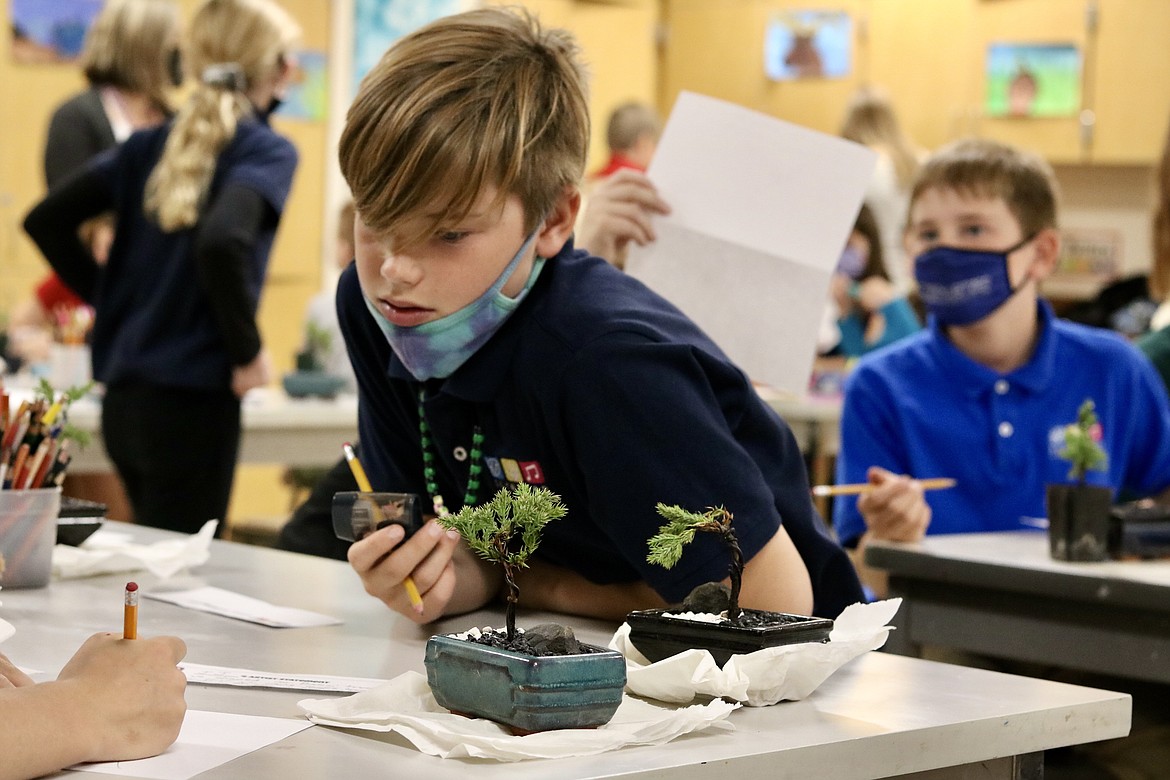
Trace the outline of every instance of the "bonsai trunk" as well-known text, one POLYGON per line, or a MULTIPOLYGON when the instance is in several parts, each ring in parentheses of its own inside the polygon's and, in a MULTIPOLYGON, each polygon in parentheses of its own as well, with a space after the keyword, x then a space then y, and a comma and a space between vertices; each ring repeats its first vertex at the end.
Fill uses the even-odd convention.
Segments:
POLYGON ((742 581, 743 559, 742 552, 734 534, 728 529, 724 535, 726 543, 730 550, 732 558, 730 569, 731 586, 729 595, 728 616, 730 622, 737 623, 742 615, 742 611, 739 606, 739 598, 742 581))
POLYGON ((506 624, 506 640, 511 641, 516 637, 516 611, 519 598, 519 588, 515 581, 513 567, 505 564, 504 573, 507 589, 505 616, 506 624))

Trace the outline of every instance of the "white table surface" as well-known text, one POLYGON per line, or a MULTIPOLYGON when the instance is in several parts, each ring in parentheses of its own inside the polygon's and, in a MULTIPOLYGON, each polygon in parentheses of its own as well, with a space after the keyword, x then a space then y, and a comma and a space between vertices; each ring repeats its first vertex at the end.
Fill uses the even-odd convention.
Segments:
MULTIPOLYGON (((842 668, 804 701, 737 710, 729 717, 736 730, 689 735, 664 746, 632 748, 586 758, 500 764, 473 760, 445 760, 421 754, 399 736, 314 727, 203 775, 207 778, 379 777, 476 778, 683 778, 740 777, 861 779, 928 771, 927 777, 960 777, 940 768, 979 762, 1008 773, 1012 756, 1127 734, 1130 721, 1130 697, 1121 694, 871 652, 842 668)), ((455 617, 422 629, 390 612, 363 591, 355 574, 343 563, 216 540, 209 563, 165 583, 168 588, 211 584, 281 604, 341 616, 345 625, 306 629, 272 629, 145 599, 140 607, 140 635, 175 633, 187 640, 191 662, 291 673, 389 678, 408 670, 422 671, 424 643, 430 634, 501 622, 497 612, 455 617)), ((142 572, 52 583, 45 589, 2 592, 0 614, 18 628, 2 649, 19 665, 56 672, 90 632, 120 629, 123 584, 133 577, 145 591, 164 585, 142 572)), ((322 694, 189 685, 187 697, 190 708, 297 718, 296 700, 322 694)), ((573 617, 570 621, 584 641, 606 643, 616 626, 573 617)), ((169 532, 128 526, 141 542, 170 537, 169 532)), ((521 625, 551 617, 520 612, 521 625)))

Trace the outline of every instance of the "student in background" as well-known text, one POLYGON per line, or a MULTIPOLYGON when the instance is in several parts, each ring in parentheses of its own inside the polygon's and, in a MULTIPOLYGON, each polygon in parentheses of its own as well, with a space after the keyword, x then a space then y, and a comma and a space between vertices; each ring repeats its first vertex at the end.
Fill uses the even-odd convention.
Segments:
MULTIPOLYGON (((108 0, 87 32, 80 64, 89 86, 54 109, 49 125, 42 159, 47 188, 52 189, 99 153, 126 139, 132 131, 160 124, 171 115, 168 92, 183 81, 178 55, 180 24, 178 9, 172 0, 108 0)), ((35 285, 34 295, 15 306, 9 321, 10 334, 19 345, 18 356, 31 363, 47 361, 52 329, 58 317, 86 304, 52 272, 35 285)), ((107 214, 91 218, 80 227, 81 237, 99 263, 105 263, 113 237, 113 217, 107 214)))
MULTIPOLYGON (((695 540, 672 571, 646 563, 647 540, 661 525, 657 501, 698 510, 721 504, 733 512, 745 560, 741 600, 752 607, 833 616, 862 596, 854 572, 812 507, 801 453, 790 430, 760 398, 744 374, 677 309, 601 259, 575 249, 571 240, 590 123, 576 45, 564 31, 545 31, 529 16, 492 8, 445 17, 397 41, 364 80, 348 114, 338 157, 356 204, 356 264, 342 275, 338 293, 339 317, 358 380, 362 458, 374 489, 420 494, 436 507, 482 503, 511 482, 541 484, 562 497, 570 514, 549 526, 522 582, 522 606, 613 618, 639 608, 681 600, 695 585, 726 578, 728 559, 718 540, 695 540)), ((351 545, 347 557, 369 593, 413 620, 425 622, 484 606, 501 592, 501 576, 433 520, 407 541, 396 524, 351 545), (401 585, 410 575, 423 595, 424 613, 415 614, 401 585)))
POLYGON ((837 322, 840 338, 834 354, 855 358, 895 342, 919 330, 922 326, 907 300, 893 288, 883 257, 883 245, 877 222, 871 209, 863 204, 830 284, 830 292, 838 317, 837 322))
POLYGON ((1170 390, 1170 129, 1168 129, 1160 162, 1156 172, 1158 177, 1156 201, 1151 222, 1153 260, 1149 280, 1150 293, 1160 304, 1151 323, 1151 331, 1137 341, 1137 346, 1151 361, 1161 376, 1166 387, 1170 390))
POLYGON ((612 111, 607 123, 606 140, 609 151, 609 157, 605 164, 591 175, 591 179, 603 179, 623 169, 631 169, 642 173, 647 169, 655 151, 661 131, 661 122, 653 108, 635 100, 620 105, 612 111))
POLYGON ((225 519, 240 436, 240 399, 249 389, 267 384, 270 374, 255 317, 270 250, 296 167, 296 149, 268 126, 268 116, 288 83, 298 25, 272 0, 206 0, 192 16, 184 52, 198 83, 172 123, 136 134, 49 194, 26 218, 24 227, 65 282, 96 308, 92 348, 95 378, 106 384, 101 419, 107 448, 130 497, 137 523, 193 533, 208 519, 225 519), (118 214, 116 236, 107 266, 100 267, 74 230, 87 219, 111 208, 118 214))
POLYGON ((883 241, 883 255, 895 288, 902 293, 909 291, 912 275, 901 241, 905 227, 909 189, 924 154, 902 130, 891 102, 885 92, 873 87, 863 87, 856 92, 847 107, 840 130, 841 137, 866 146, 878 154, 877 162, 865 196, 865 202, 873 212, 883 241))
POLYGON ((55 681, 36 684, 0 653, 0 751, 0 780, 21 780, 46 775, 82 762, 131 760, 158 755, 177 739, 186 711, 184 696, 186 678, 176 665, 185 657, 186 645, 176 637, 167 636, 130 640, 106 633, 91 636, 66 664, 55 681))
POLYGON ((1170 402, 1156 374, 1135 349, 1116 334, 1058 320, 1038 292, 1038 284, 1052 272, 1059 254, 1055 185, 1050 168, 1040 158, 992 141, 968 140, 945 147, 925 163, 912 190, 906 246, 914 261, 919 289, 930 313, 928 329, 861 360, 846 380, 837 482, 870 482, 876 489, 860 498, 838 497, 833 518, 839 540, 851 549, 864 579, 879 596, 885 592, 884 577, 863 565, 864 548, 871 539, 914 541, 926 534, 1019 529, 1021 518, 1044 516, 1045 483, 1067 481, 1068 466, 1054 438, 1087 398, 1095 400, 1108 456, 1108 472, 1091 472, 1090 481, 1148 496, 1170 489, 1170 402), (916 478, 954 477, 957 487, 924 493, 916 478))
MULTIPOLYGON (((345 391, 352 392, 356 390, 356 381, 346 351, 336 312, 336 292, 335 287, 321 291, 310 300, 306 308, 305 321, 306 340, 310 326, 329 335, 329 347, 324 356, 324 369, 326 373, 346 379, 345 391)), ((347 200, 339 211, 334 262, 338 271, 344 271, 354 260, 354 209, 352 200, 347 200)), ((307 342, 302 348, 308 348, 307 342)))

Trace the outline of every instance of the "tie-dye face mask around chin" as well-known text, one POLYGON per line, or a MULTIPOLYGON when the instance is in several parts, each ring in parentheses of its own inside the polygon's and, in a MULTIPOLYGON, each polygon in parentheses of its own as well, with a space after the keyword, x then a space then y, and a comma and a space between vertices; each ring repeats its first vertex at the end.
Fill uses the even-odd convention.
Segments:
POLYGON ((413 377, 419 381, 450 376, 495 334, 521 303, 533 286, 546 262, 545 258, 536 258, 523 290, 513 299, 500 292, 535 240, 536 230, 529 236, 494 283, 478 298, 459 310, 436 320, 412 327, 401 327, 387 321, 369 300, 365 299, 366 306, 396 355, 413 377))

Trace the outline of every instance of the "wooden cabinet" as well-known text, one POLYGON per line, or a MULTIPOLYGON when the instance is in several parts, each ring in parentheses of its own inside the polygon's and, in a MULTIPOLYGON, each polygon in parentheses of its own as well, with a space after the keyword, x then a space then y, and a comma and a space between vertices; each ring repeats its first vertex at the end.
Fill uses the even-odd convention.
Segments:
POLYGON ((979 134, 1038 150, 1055 163, 1152 164, 1158 158, 1170 108, 1170 49, 1165 42, 1170 33, 1170 3, 1160 0, 1014 0, 1010 2, 977 2, 974 16, 977 65, 985 66, 987 45, 998 42, 1076 44, 1082 55, 1081 110, 1070 116, 1049 118, 994 118, 983 115, 975 128, 979 134))
POLYGON ((664 0, 665 43, 662 54, 661 108, 668 111, 679 91, 686 89, 718 97, 825 132, 835 132, 850 95, 861 84, 879 84, 889 92, 907 133, 928 149, 969 134, 991 137, 1040 152, 1054 163, 1150 165, 1158 159, 1170 116, 1170 0, 807 0, 664 0), (996 43, 1075 45, 1081 56, 1081 102, 1064 117, 990 117, 985 110, 988 45, 996 43), (763 72, 763 45, 768 19, 787 9, 823 9, 849 12, 854 21, 854 66, 845 78, 770 82, 763 72))

